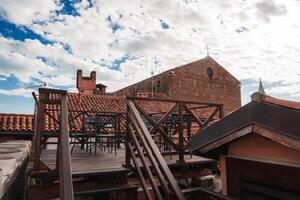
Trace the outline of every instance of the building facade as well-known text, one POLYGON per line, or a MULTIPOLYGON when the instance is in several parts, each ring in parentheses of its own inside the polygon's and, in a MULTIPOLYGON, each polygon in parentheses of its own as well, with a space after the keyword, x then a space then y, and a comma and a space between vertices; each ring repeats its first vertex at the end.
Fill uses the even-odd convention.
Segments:
POLYGON ((300 183, 300 126, 299 122, 300 114, 300 103, 279 99, 265 95, 261 93, 253 93, 251 102, 231 113, 193 137, 189 147, 203 156, 218 159, 220 164, 220 170, 223 194, 243 200, 254 199, 266 200, 273 199, 300 199, 299 187, 300 183))
POLYGON ((118 96, 122 95, 127 96, 154 97, 173 99, 181 100, 215 102, 224 104, 224 112, 227 113, 233 111, 241 106, 240 82, 213 59, 208 56, 203 59, 189 64, 174 68, 166 71, 153 77, 144 80, 114 92, 111 94, 118 96))

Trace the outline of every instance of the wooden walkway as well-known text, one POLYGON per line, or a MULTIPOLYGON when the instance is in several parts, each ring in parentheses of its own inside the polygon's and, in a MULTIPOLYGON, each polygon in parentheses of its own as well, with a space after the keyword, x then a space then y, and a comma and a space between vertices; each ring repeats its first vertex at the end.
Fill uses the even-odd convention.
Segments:
MULTIPOLYGON (((125 149, 121 148, 117 150, 117 155, 113 154, 109 154, 106 150, 105 152, 97 151, 97 153, 89 153, 84 150, 77 148, 75 148, 71 156, 72 168, 73 175, 77 174, 96 173, 111 173, 119 171, 125 171, 129 169, 124 168, 123 165, 125 162, 125 149)), ((42 162, 46 164, 49 169, 53 170, 55 169, 56 149, 47 149, 42 151, 40 158, 42 162)), ((214 160, 194 155, 191 158, 190 155, 185 155, 185 165, 205 164, 210 163, 214 163, 214 160)), ((178 166, 180 165, 176 162, 178 159, 178 155, 169 155, 163 156, 170 168, 178 166)))

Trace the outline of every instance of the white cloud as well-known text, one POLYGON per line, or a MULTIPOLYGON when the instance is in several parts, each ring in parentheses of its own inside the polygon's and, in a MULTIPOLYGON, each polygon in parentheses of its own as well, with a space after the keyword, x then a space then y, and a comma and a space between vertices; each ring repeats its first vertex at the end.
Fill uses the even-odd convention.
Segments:
MULTIPOLYGON (((283 94, 298 98, 300 90, 299 84, 300 64, 300 27, 298 23, 300 4, 293 0, 281 1, 225 1, 221 0, 207 1, 202 0, 196 1, 181 0, 157 1, 129 1, 125 4, 121 1, 93 1, 93 7, 88 7, 88 2, 85 0, 75 5, 80 16, 57 14, 52 11, 61 9, 61 5, 54 1, 39 1, 35 4, 30 4, 23 1, 13 4, 8 1, 1 3, 1 13, 6 13, 6 19, 19 25, 23 25, 55 43, 46 45, 36 40, 17 41, 0 37, 0 75, 8 76, 13 73, 21 82, 28 83, 33 78, 37 78, 54 86, 69 86, 74 89, 76 69, 81 68, 86 72, 97 70, 98 81, 108 85, 108 90, 112 91, 150 76, 150 55, 157 61, 156 73, 205 57, 205 42, 210 46, 210 55, 240 80, 256 81, 261 77, 270 87, 265 90, 272 95, 283 94), (111 69, 112 63, 126 55, 130 58, 120 65, 120 71, 111 69), (169 25, 169 29, 162 29, 161 20, 169 25), (123 28, 113 33, 112 24, 123 28), (24 5, 24 9, 16 14, 15 9, 24 5), (236 32, 240 27, 244 27, 248 31, 236 32), (69 45, 71 53, 64 49, 64 45, 69 45), (44 22, 32 24, 36 19, 44 22), (46 62, 42 61, 41 57, 45 58, 46 62), (111 22, 107 21, 110 16, 111 22)), ((246 96, 250 92, 248 87, 242 87, 247 89, 246 96)))
POLYGON ((30 25, 35 21, 37 22, 49 19, 53 14, 52 12, 59 9, 61 6, 54 0, 1 0, 0 7, 0 16, 16 24, 21 25, 30 25))
POLYGON ((23 96, 28 98, 32 97, 32 91, 33 91, 32 89, 18 88, 19 89, 14 89, 8 90, 0 89, 0 95, 6 95, 19 96, 23 96))

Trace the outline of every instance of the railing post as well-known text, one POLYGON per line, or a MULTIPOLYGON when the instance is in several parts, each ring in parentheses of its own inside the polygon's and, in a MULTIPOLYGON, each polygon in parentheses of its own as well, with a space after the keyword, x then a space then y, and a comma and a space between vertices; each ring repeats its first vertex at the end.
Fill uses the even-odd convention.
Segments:
POLYGON ((125 166, 126 168, 130 168, 131 166, 130 159, 131 159, 130 155, 129 142, 130 144, 129 123, 129 110, 128 101, 130 100, 126 100, 126 125, 125 142, 125 166))
POLYGON ((69 134, 68 113, 67 102, 66 98, 66 94, 62 94, 61 97, 61 102, 60 106, 61 110, 60 117, 60 122, 59 129, 60 127, 59 136, 59 142, 57 147, 58 155, 57 159, 59 160, 58 165, 59 163, 59 183, 60 199, 63 200, 72 200, 74 199, 73 192, 73 185, 72 174, 71 159, 69 145, 69 134))
POLYGON ((178 106, 178 111, 179 119, 178 126, 179 142, 179 158, 178 162, 180 163, 184 163, 184 148, 183 139, 184 141, 183 134, 183 125, 184 121, 183 116, 183 106, 181 102, 177 104, 178 106))
POLYGON ((42 135, 44 123, 44 103, 40 100, 44 98, 44 93, 40 93, 39 96, 39 101, 37 107, 37 112, 35 116, 35 120, 34 143, 34 161, 33 165, 34 170, 39 170, 40 161, 41 145, 42 135))

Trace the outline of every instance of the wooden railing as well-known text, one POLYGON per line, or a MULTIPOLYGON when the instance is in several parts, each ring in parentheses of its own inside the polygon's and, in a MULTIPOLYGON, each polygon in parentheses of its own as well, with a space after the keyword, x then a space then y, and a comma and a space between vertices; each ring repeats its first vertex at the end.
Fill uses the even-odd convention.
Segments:
MULTIPOLYGON (((178 154, 178 163, 184 163, 184 154, 189 152, 187 145, 190 139, 193 135, 198 133, 208 126, 210 123, 223 117, 223 105, 217 103, 201 102, 183 101, 163 99, 153 98, 131 97, 127 97, 127 113, 130 108, 128 108, 128 102, 131 102, 137 110, 137 114, 142 118, 144 123, 148 125, 147 128, 150 134, 154 139, 156 144, 159 148, 160 152, 164 154, 178 154), (156 103, 165 108, 166 110, 162 112, 155 112, 147 110, 147 103, 151 103, 155 106, 156 103), (165 103, 165 106, 161 105, 165 103)), ((126 164, 129 164, 129 156, 126 156, 126 164)))
POLYGON ((160 146, 161 142, 157 143, 154 138, 158 133, 163 143, 171 146, 179 156, 178 163, 184 163, 184 155, 186 151, 185 146, 188 142, 187 138, 191 136, 191 130, 189 130, 192 122, 197 123, 199 127, 196 133, 206 127, 213 119, 217 112, 219 118, 223 116, 222 104, 204 103, 155 99, 143 98, 127 98, 126 103, 127 107, 126 118, 126 135, 125 140, 126 150, 125 161, 127 167, 131 167, 131 158, 139 175, 140 181, 147 199, 185 199, 185 197, 162 155, 160 146), (157 101, 171 103, 168 110, 162 113, 161 117, 155 120, 153 118, 154 113, 151 113, 138 104, 137 100, 152 101, 157 101), (194 111, 195 107, 198 109, 209 108, 213 108, 211 113, 207 117, 203 119, 194 111), (150 123, 149 127, 146 126, 145 122, 150 123), (174 141, 174 133, 178 133, 174 141), (153 197, 149 189, 151 185, 153 197), (189 104, 197 105, 191 108, 189 104), (188 119, 194 119, 192 120, 188 121, 188 119))
MULTIPOLYGON (((176 181, 163 157, 160 153, 158 148, 154 142, 139 113, 132 100, 127 100, 127 128, 128 134, 126 138, 126 156, 131 156, 126 159, 132 158, 134 164, 139 175, 140 180, 147 199, 160 199, 158 200, 167 199, 185 199, 176 181), (149 187, 147 184, 146 177, 147 177, 152 187, 152 190, 155 196, 154 198, 150 192, 149 187), (157 183, 155 178, 155 174, 156 175, 162 189, 162 191, 160 191, 157 183), (143 173, 141 167, 143 168, 146 173, 143 173), (154 174, 150 168, 153 168, 154 174), (138 158, 141 162, 139 163, 138 158)), ((129 161, 126 165, 130 165, 130 160, 126 160, 129 161)))

